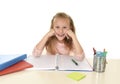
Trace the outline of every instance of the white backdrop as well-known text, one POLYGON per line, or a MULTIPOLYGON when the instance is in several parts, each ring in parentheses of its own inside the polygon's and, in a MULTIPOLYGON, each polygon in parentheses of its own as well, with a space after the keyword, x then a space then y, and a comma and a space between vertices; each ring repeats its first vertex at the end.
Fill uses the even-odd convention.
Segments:
POLYGON ((120 34, 118 29, 120 28, 120 1, 118 0, 59 0, 61 1, 55 0, 0 0, 0 54, 7 54, 24 53, 31 54, 33 48, 43 36, 49 29, 51 20, 53 16, 54 15, 58 12, 65 12, 71 16, 73 18, 76 29, 76 33, 79 41, 84 49, 87 57, 92 57, 93 52, 92 49, 94 47, 98 50, 102 51, 105 47, 108 52, 107 57, 110 58, 120 58, 120 54, 119 53, 120 49, 119 42, 120 44, 119 38, 120 34))

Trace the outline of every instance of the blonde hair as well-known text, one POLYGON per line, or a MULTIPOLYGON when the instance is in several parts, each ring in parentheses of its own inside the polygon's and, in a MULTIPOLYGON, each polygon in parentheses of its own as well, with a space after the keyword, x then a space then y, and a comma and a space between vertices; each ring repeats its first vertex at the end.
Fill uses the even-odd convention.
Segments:
MULTIPOLYGON (((73 32, 74 34, 75 32, 75 28, 72 18, 70 16, 63 12, 60 12, 56 14, 51 21, 51 24, 50 29, 53 29, 54 24, 53 26, 54 20, 54 19, 59 18, 68 19, 70 23, 70 28, 73 32)), ((54 55, 56 54, 56 48, 55 48, 57 40, 56 36, 51 36, 53 37, 50 37, 46 43, 46 46, 45 44, 47 52, 54 55)), ((64 39, 64 43, 69 50, 72 50, 73 49, 72 42, 72 38, 68 37, 70 38, 68 40, 66 36, 64 39)))

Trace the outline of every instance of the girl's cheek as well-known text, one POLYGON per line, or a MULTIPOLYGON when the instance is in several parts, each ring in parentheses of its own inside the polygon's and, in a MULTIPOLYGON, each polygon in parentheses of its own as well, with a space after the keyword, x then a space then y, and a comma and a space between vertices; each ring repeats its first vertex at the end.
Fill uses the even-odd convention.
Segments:
POLYGON ((68 28, 65 32, 67 34, 69 30, 68 28))
POLYGON ((67 33, 68 30, 66 29, 65 28, 64 33, 67 33))
POLYGON ((58 30, 54 29, 54 32, 57 33, 57 31, 58 30))

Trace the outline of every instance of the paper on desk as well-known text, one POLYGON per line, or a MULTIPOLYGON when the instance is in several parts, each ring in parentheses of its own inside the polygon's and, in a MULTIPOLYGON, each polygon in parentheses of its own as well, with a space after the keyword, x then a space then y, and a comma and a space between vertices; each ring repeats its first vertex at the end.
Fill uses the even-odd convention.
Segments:
POLYGON ((30 56, 25 60, 28 62, 32 64, 33 66, 34 67, 27 69, 30 70, 54 70, 55 69, 54 65, 55 66, 54 56, 40 56, 38 57, 30 56), (43 61, 43 59, 44 59, 44 60, 43 61))
POLYGON ((69 73, 67 76, 67 77, 72 79, 78 81, 84 78, 85 76, 86 78, 86 74, 78 72, 71 72, 73 73, 69 73))

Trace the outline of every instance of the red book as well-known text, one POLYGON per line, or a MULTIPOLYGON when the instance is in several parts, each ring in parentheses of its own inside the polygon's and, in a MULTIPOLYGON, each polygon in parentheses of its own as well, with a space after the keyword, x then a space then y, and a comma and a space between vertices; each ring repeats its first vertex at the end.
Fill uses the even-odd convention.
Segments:
POLYGON ((23 70, 27 68, 29 68, 33 67, 33 65, 23 60, 19 62, 3 70, 0 70, 0 76, 3 75, 11 73, 16 72, 23 70))

